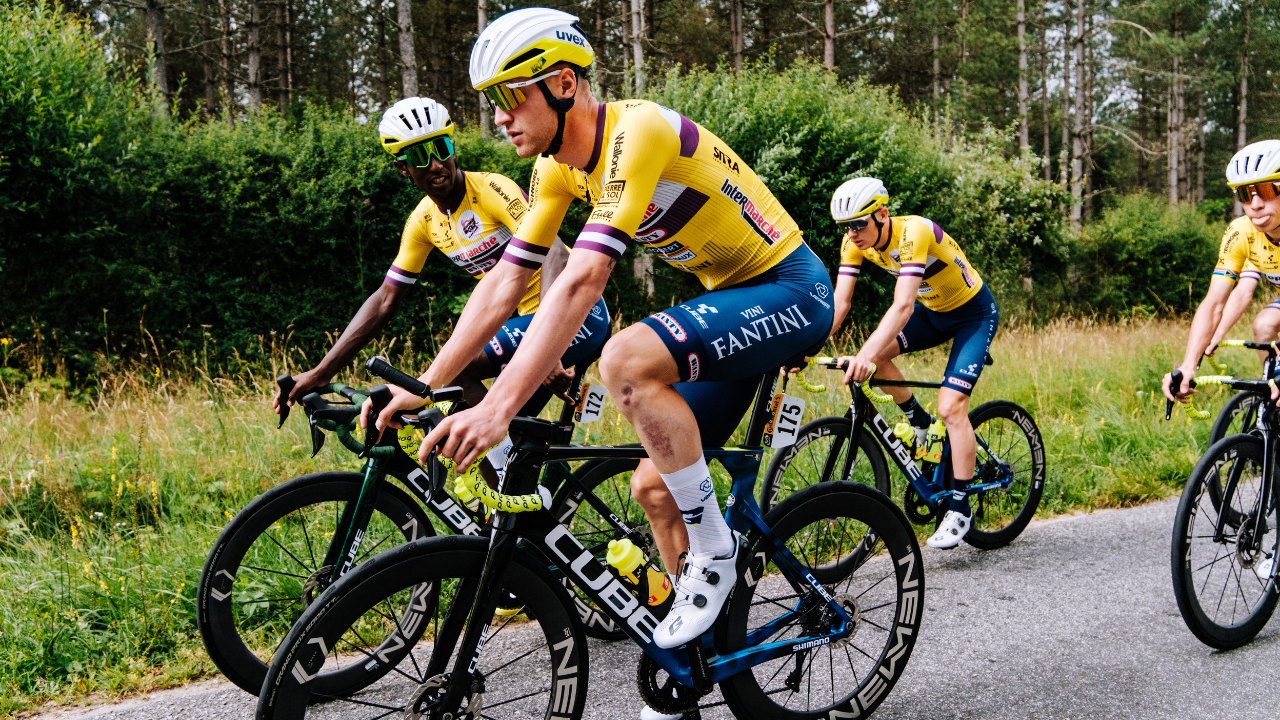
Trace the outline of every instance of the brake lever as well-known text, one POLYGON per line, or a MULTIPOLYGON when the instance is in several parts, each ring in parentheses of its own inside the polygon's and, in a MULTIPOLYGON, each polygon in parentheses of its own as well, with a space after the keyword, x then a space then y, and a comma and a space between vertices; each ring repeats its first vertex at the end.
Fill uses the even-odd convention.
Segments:
POLYGON ((359 454, 362 459, 366 458, 370 449, 377 444, 380 434, 377 425, 377 419, 383 410, 391 401, 393 397, 391 390, 386 384, 372 387, 368 396, 371 402, 370 410, 367 416, 367 423, 363 451, 359 454))
POLYGON ((384 357, 376 356, 369 359, 364 366, 371 373, 386 380, 390 383, 396 385, 417 396, 425 399, 431 397, 431 388, 427 385, 390 365, 384 357))
POLYGON ((324 445, 325 439, 325 435, 317 425, 317 419, 311 409, 315 403, 325 403, 318 393, 312 392, 302 398, 302 403, 307 415, 313 450, 310 458, 316 457, 324 445))
MULTIPOLYGON (((1182 386, 1183 374, 1180 369, 1176 369, 1171 372, 1170 391, 1176 397, 1182 386)), ((1166 421, 1171 420, 1174 401, 1166 399, 1166 421)), ((1196 387, 1196 383, 1193 378, 1188 385, 1189 390, 1196 387)))
POLYGON ((288 403, 288 399, 293 390, 296 386, 296 382, 292 376, 288 375, 282 375, 276 378, 276 382, 280 390, 277 399, 279 420, 277 430, 281 428, 288 417, 291 409, 288 403))

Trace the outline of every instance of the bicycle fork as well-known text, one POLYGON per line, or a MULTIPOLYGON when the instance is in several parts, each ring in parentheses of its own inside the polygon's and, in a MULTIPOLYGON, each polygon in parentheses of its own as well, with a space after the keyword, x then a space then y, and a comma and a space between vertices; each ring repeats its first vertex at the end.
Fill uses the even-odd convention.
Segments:
POLYGON ((321 568, 331 568, 326 580, 330 585, 355 566, 359 551, 377 502, 386 474, 379 459, 372 458, 366 462, 364 479, 357 500, 346 504, 341 515, 321 568))

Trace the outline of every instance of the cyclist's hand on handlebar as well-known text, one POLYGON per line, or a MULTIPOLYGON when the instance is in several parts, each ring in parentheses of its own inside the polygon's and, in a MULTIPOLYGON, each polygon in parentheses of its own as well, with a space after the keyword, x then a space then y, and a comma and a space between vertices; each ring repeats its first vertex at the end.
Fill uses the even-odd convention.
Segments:
MULTIPOLYGON (((325 385, 329 382, 329 378, 320 375, 313 369, 293 376, 294 386, 287 399, 288 406, 292 406, 298 403, 304 397, 316 389, 325 385)), ((278 395, 273 398, 273 408, 278 415, 280 411, 278 395)))
POLYGON ((571 368, 567 369, 557 362, 556 366, 543 382, 544 386, 551 390, 554 395, 567 403, 571 406, 575 404, 575 399, 569 396, 567 392, 575 376, 575 370, 571 368))
POLYGON ((842 356, 837 359, 837 365, 845 368, 844 382, 847 386, 852 382, 862 383, 872 376, 875 370, 875 364, 868 360, 860 356, 842 356))
POLYGON ((1172 376, 1171 373, 1165 375, 1162 380, 1162 387, 1165 397, 1171 401, 1176 401, 1184 404, 1191 402, 1189 395, 1197 393, 1189 385, 1195 374, 1195 369, 1183 369, 1182 370, 1182 382, 1179 388, 1170 388, 1172 376))
MULTIPOLYGON (((400 421, 400 415, 422 407, 424 403, 424 399, 394 385, 388 385, 393 397, 376 420, 376 427, 382 431, 389 426, 398 429, 404 426, 400 421)), ((361 409, 360 427, 367 428, 368 418, 372 405, 372 400, 366 400, 361 409)))
POLYGON ((435 448, 440 456, 454 460, 457 465, 457 473, 464 473, 490 449, 502 441, 507 432, 512 417, 501 417, 483 402, 478 406, 447 417, 427 435, 419 449, 419 460, 425 463, 431 450, 435 448))

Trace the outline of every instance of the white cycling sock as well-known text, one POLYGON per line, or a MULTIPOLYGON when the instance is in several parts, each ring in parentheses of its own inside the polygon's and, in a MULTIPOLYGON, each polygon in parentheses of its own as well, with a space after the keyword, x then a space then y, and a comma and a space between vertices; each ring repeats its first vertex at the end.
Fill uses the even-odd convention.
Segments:
POLYGON ((508 434, 498 445, 488 451, 486 457, 496 472, 500 480, 504 477, 506 461, 513 448, 513 444, 508 434))
POLYGON ((689 537, 689 554, 711 553, 717 557, 726 556, 734 550, 733 537, 721 514, 705 458, 700 458, 693 465, 670 474, 662 474, 665 483, 681 511, 689 537))

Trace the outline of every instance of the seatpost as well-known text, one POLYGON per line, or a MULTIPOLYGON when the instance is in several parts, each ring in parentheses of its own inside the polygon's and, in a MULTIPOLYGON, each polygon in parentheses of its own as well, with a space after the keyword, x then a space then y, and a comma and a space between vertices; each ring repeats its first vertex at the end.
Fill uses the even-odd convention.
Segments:
POLYGON ((769 415, 777 376, 776 372, 768 372, 761 376, 744 444, 745 447, 760 447, 765 429, 770 419, 769 415))

